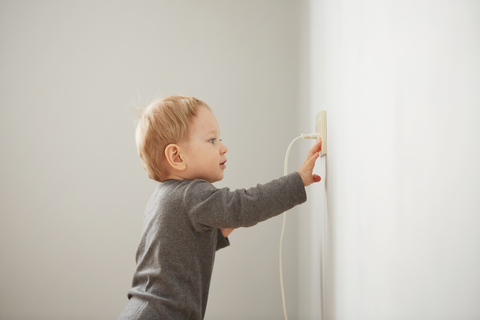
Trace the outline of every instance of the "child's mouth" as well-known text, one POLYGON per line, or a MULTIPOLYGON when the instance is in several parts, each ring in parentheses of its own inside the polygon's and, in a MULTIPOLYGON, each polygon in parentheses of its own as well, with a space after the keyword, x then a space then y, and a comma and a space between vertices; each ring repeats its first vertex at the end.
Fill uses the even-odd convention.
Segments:
POLYGON ((227 168, 226 167, 225 163, 228 161, 224 161, 223 163, 220 163, 220 167, 223 169, 227 168))

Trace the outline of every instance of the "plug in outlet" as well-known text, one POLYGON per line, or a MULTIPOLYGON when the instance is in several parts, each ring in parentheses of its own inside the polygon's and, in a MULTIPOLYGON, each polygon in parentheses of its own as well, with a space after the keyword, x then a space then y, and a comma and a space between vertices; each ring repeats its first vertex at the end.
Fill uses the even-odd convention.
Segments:
POLYGON ((327 153, 327 136, 326 138, 327 133, 326 122, 327 124, 326 111, 327 110, 322 110, 321 112, 317 114, 315 118, 316 126, 316 133, 319 134, 322 141, 322 145, 321 156, 325 156, 327 153))

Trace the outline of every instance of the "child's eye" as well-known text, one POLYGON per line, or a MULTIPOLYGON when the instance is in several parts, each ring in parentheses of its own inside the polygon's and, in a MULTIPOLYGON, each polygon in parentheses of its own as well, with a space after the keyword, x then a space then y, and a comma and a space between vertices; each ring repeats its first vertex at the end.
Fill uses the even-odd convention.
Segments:
POLYGON ((207 142, 209 142, 214 144, 214 143, 216 139, 211 139, 207 142))

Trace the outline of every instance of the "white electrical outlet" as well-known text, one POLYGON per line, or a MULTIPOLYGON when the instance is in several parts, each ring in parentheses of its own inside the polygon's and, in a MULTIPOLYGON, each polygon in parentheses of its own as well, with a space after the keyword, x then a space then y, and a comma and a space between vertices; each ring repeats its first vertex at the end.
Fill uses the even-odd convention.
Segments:
POLYGON ((326 138, 327 133, 327 129, 326 125, 327 123, 326 110, 322 110, 321 112, 316 115, 315 119, 316 127, 316 133, 319 134, 322 141, 321 155, 324 156, 327 154, 327 136, 326 138))

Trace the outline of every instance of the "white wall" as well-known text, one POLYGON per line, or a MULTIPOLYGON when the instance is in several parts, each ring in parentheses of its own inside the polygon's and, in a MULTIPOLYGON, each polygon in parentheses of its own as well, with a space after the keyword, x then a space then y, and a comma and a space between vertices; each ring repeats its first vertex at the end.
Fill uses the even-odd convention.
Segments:
MULTIPOLYGON (((478 123, 480 116, 480 1, 311 1, 312 15, 312 66, 312 95, 311 114, 323 109, 328 109, 328 166, 327 173, 328 211, 327 274, 327 290, 324 296, 326 319, 385 319, 480 319, 480 189, 480 127, 478 123)), ((312 234, 316 234, 316 241, 321 241, 321 235, 314 232, 322 226, 320 222, 312 225, 312 234)), ((311 256, 321 256, 321 251, 311 250, 311 256)), ((314 207, 317 214, 322 214, 322 205, 314 207)), ((318 319, 313 314, 319 309, 312 309, 310 319, 318 319)), ((312 240, 303 238, 300 243, 312 240)))
MULTIPOLYGON (((147 103, 155 96, 181 93, 198 96, 210 105, 219 120, 224 141, 229 148, 226 178, 218 186, 247 187, 279 177, 283 172, 283 158, 287 145, 297 133, 296 111, 299 88, 298 15, 296 3, 289 1, 123 1, 68 2, 42 1, 0 1, 0 86, 0 177, 0 319, 114 319, 124 307, 134 268, 134 257, 141 230, 143 210, 155 184, 147 179, 136 154, 132 113, 127 107, 139 101, 147 103)), ((277 319, 282 317, 282 312, 278 274, 278 246, 281 224, 280 216, 253 228, 237 230, 231 236, 231 248, 218 252, 207 313, 208 319, 277 319)), ((291 214, 284 244, 284 269, 290 316, 294 319, 297 312, 297 266, 296 219, 291 214)))

